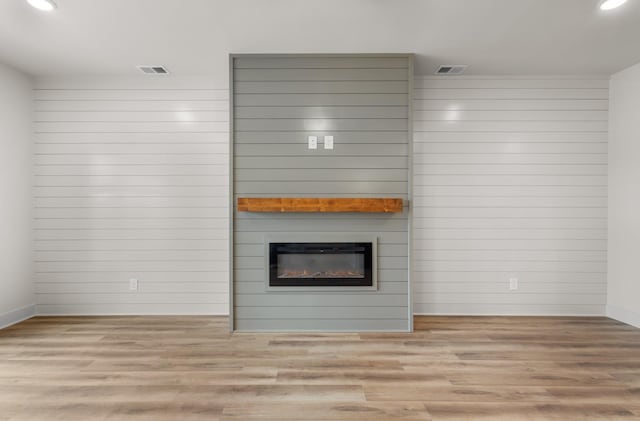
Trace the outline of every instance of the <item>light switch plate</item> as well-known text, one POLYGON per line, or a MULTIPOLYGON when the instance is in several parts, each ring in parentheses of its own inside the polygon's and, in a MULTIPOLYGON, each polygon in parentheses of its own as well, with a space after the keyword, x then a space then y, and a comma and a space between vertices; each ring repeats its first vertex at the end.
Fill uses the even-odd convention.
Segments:
POLYGON ((129 282, 129 289, 132 291, 137 291, 138 289, 138 279, 130 279, 129 282))
POLYGON ((308 149, 317 149, 317 136, 308 136, 308 149))
POLYGON ((334 149, 334 140, 333 136, 324 136, 324 149, 334 149))

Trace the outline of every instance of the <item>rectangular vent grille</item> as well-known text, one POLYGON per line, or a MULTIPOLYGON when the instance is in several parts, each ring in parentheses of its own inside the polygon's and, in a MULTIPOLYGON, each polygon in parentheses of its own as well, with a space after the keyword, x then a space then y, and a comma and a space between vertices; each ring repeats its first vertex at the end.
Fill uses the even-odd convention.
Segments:
POLYGON ((435 73, 439 75, 457 75, 461 74, 467 69, 468 65, 441 65, 437 70, 435 73))
POLYGON ((161 66, 156 66, 141 65, 136 67, 143 73, 146 74, 167 74, 169 73, 167 69, 165 67, 161 66))

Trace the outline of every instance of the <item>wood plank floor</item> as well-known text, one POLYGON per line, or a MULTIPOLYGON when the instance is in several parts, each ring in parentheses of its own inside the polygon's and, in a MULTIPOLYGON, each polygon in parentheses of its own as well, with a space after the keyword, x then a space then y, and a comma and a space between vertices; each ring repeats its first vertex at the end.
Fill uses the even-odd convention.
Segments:
POLYGON ((640 330, 606 318, 518 317, 417 317, 414 334, 228 334, 226 317, 38 317, 0 331, 0 420, 194 420, 545 420, 640 419, 640 330))

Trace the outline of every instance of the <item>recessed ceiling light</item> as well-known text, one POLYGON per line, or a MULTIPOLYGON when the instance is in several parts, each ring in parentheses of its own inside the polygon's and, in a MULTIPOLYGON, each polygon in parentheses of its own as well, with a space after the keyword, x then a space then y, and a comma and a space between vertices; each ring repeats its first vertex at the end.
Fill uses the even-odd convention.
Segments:
POLYGON ((52 0, 27 0, 30 5, 35 8, 40 10, 47 11, 51 11, 57 8, 56 3, 52 0))
POLYGON ((624 4, 628 0, 605 0, 601 1, 600 6, 599 6, 601 10, 611 10, 616 8, 619 7, 624 4))

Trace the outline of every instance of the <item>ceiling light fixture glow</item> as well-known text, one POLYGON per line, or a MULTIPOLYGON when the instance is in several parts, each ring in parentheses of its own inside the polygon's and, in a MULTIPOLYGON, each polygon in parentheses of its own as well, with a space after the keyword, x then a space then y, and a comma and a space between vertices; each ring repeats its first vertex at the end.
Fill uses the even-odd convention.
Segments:
POLYGON ((603 0, 600 4, 599 8, 605 11, 614 9, 619 7, 623 5, 628 0, 603 0))
POLYGON ((52 0, 27 0, 30 5, 35 8, 44 11, 51 11, 57 8, 56 3, 52 0))

